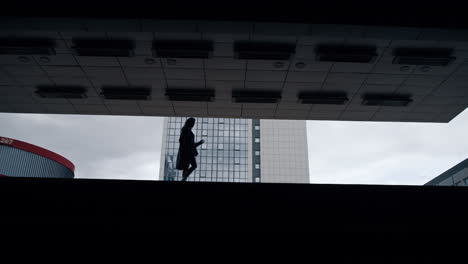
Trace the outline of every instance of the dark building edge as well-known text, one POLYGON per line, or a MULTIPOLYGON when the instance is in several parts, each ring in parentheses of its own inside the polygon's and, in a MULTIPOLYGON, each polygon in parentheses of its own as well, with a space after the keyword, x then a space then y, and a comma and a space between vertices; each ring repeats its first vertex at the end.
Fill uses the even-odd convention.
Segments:
POLYGON ((426 185, 437 185, 441 182, 451 177, 460 171, 468 167, 468 158, 454 166, 440 175, 436 177, 430 181, 425 184, 426 185))

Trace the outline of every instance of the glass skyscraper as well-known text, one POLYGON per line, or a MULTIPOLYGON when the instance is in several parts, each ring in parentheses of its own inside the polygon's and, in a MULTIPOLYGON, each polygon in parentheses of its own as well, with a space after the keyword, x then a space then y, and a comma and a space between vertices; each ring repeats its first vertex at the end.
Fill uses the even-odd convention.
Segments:
MULTIPOLYGON (((195 142, 204 139, 205 143, 198 147, 199 154, 196 158, 199 167, 189 176, 188 181, 217 182, 272 182, 309 183, 307 151, 307 142, 305 121, 289 120, 270 120, 223 118, 196 118, 196 124, 192 130, 195 136, 195 142)), ((180 181, 182 177, 182 171, 175 169, 179 144, 180 131, 188 117, 166 117, 164 123, 162 148, 159 179, 167 181, 180 181)))
MULTIPOLYGON (((250 182, 249 167, 250 163, 249 158, 249 126, 251 122, 245 119, 223 118, 196 118, 196 122, 195 126, 192 130, 195 136, 196 141, 204 139, 205 143, 198 147, 199 155, 196 157, 198 168, 189 176, 188 181, 230 182, 250 182)), ((175 169, 179 142, 180 130, 188 117, 171 117, 166 119, 165 124, 165 131, 162 156, 164 160, 161 164, 162 172, 161 170, 162 179, 168 181, 178 181, 182 179, 182 171, 175 169)))

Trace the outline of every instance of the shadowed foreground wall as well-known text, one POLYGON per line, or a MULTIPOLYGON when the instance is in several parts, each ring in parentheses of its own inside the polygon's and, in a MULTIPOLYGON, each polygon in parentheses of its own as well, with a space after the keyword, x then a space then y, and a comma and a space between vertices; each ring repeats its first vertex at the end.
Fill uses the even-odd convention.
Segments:
POLYGON ((468 212, 464 209, 468 201, 468 188, 461 187, 344 185, 280 184, 191 183, 139 181, 0 178, 0 198, 8 203, 2 204, 1 223, 16 226, 22 229, 42 229, 46 223, 49 228, 65 228, 70 231, 82 230, 119 231, 206 231, 210 230, 241 231, 253 230, 260 231, 318 231, 325 232, 348 231, 395 231, 399 232, 441 230, 441 227, 451 227, 454 222, 461 223, 468 221, 468 212))

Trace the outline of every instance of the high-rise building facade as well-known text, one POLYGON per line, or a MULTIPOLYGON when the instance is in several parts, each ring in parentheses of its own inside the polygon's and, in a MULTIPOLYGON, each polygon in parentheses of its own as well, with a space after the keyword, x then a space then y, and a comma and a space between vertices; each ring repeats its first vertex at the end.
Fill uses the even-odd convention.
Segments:
POLYGON ((261 182, 284 183, 309 183, 308 149, 307 142, 307 134, 306 121, 290 120, 269 120, 265 119, 260 121, 260 155, 261 161, 260 166, 261 182))
MULTIPOLYGON (((204 138, 206 143, 197 148, 200 155, 196 156, 198 167, 190 176, 187 181, 226 182, 272 182, 309 183, 306 128, 305 121, 287 120, 268 120, 225 118, 198 118, 193 130, 196 142, 204 138)), ((182 171, 175 169, 179 144, 180 129, 188 117, 166 117, 164 122, 162 147, 159 180, 178 181, 182 179, 182 171)))
MULTIPOLYGON (((251 171, 249 159, 251 159, 249 150, 250 128, 251 124, 250 120, 229 118, 197 118, 195 126, 192 130, 195 136, 196 141, 204 139, 205 143, 198 147, 199 154, 196 159, 197 159, 198 168, 192 173, 188 179, 190 181, 227 182, 247 182, 251 181, 251 171)), ((188 117, 171 117, 166 119, 165 117, 160 172, 160 180, 175 181, 182 179, 182 171, 175 169, 179 144, 180 130, 188 117)))

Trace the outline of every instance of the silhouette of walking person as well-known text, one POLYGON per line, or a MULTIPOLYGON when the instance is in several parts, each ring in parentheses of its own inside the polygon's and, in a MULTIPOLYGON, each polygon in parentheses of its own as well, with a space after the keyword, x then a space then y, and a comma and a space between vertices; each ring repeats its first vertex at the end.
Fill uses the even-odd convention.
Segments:
POLYGON ((177 170, 183 170, 183 175, 182 181, 186 181, 188 177, 197 167, 195 156, 197 156, 198 152, 196 148, 200 145, 204 143, 204 139, 196 143, 194 141, 194 135, 191 130, 195 124, 195 119, 191 117, 187 119, 183 127, 182 126, 179 142, 180 143, 177 157, 176 166, 177 170))

